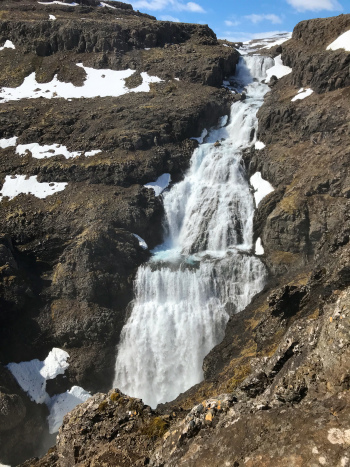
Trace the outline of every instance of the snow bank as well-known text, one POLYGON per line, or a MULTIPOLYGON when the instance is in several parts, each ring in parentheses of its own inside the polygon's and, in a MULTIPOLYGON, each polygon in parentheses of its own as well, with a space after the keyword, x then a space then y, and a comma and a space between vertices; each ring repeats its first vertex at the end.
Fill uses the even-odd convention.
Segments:
POLYGON ((291 73, 292 71, 291 67, 284 66, 282 62, 281 55, 279 55, 274 59, 275 63, 275 65, 267 71, 266 76, 266 82, 269 82, 271 78, 273 75, 277 77, 279 79, 291 73))
POLYGON ((5 46, 0 47, 0 51, 5 50, 3 49, 8 48, 15 49, 15 45, 9 40, 6 40, 5 44, 3 45, 5 46))
POLYGON ((266 146, 263 142, 259 141, 258 140, 255 144, 255 149, 257 150, 261 150, 265 148, 266 146))
POLYGON ((48 99, 55 98, 63 98, 67 99, 78 98, 111 97, 116 97, 131 92, 149 92, 150 88, 150 83, 155 83, 163 80, 155 76, 150 76, 145 72, 141 73, 142 83, 137 88, 130 89, 125 86, 125 79, 131 76, 136 71, 131 69, 118 71, 107 69, 95 69, 88 67, 84 67, 81 63, 76 65, 86 70, 86 78, 82 86, 75 86, 71 83, 67 83, 59 81, 56 75, 50 83, 37 83, 34 72, 25 78, 22 84, 16 88, 11 88, 3 87, 0 92, 1 102, 24 99, 26 98, 31 99, 43 97, 48 99))
POLYGON ((264 253, 264 249, 262 245, 261 238, 259 237, 256 242, 255 247, 255 254, 258 255, 263 255, 264 253))
POLYGON ((327 50, 332 50, 345 49, 345 51, 350 51, 350 30, 341 35, 327 47, 327 50))
POLYGON ((48 407, 50 411, 48 418, 49 428, 49 432, 52 434, 57 432, 62 424, 64 416, 69 412, 73 410, 77 405, 85 401, 91 397, 91 394, 86 391, 82 388, 77 386, 73 386, 72 388, 64 393, 57 395, 53 396, 48 404, 48 407))
POLYGON ((6 196, 12 199, 21 193, 26 194, 32 194, 37 197, 42 199, 55 193, 64 190, 67 184, 66 182, 58 183, 41 183, 37 181, 37 176, 31 176, 27 178, 25 175, 13 175, 15 176, 7 175, 0 194, 0 201, 2 201, 2 198, 6 196))
POLYGON ((36 359, 26 362, 16 363, 10 363, 6 366, 11 372, 23 390, 28 394, 31 399, 37 403, 47 403, 49 397, 46 391, 46 381, 49 379, 53 379, 59 374, 63 374, 69 365, 67 361, 69 354, 61 349, 53 348, 46 359, 43 362, 36 359))
POLYGON ((63 155, 67 159, 76 157, 82 154, 80 151, 74 152, 70 152, 67 147, 59 144, 45 145, 40 145, 37 143, 29 143, 31 144, 18 145, 16 149, 16 153, 23 156, 25 155, 27 150, 31 152, 33 158, 41 159, 58 155, 63 155))
POLYGON ((253 187, 255 191, 254 195, 256 206, 258 206, 262 199, 274 190, 274 189, 270 183, 262 178, 261 173, 262 172, 256 172, 250 179, 250 183, 253 187))
POLYGON ((89 157, 93 156, 102 152, 101 150, 93 150, 85 152, 85 156, 88 157, 89 157))
POLYGON ((100 5, 100 7, 107 7, 113 9, 115 9, 116 11, 117 8, 103 2, 101 2, 100 5))
POLYGON ((71 3, 70 4, 55 0, 56 1, 48 2, 42 2, 38 1, 39 4, 46 5, 55 4, 67 6, 78 6, 78 3, 73 2, 71 3))
POLYGON ((44 403, 48 406, 50 413, 48 417, 49 429, 50 433, 56 433, 63 422, 63 417, 77 405, 87 400, 92 395, 80 387, 74 386, 69 390, 64 393, 56 395, 50 398, 49 394, 46 391, 46 380, 53 379, 58 375, 63 374, 70 364, 67 361, 69 354, 63 350, 58 348, 53 348, 44 361, 40 361, 36 359, 28 362, 14 363, 7 364, 7 367, 11 372, 21 387, 28 395, 32 400, 39 404, 44 403))
POLYGON ((50 14, 49 16, 49 20, 55 21, 56 19, 56 17, 55 16, 50 14))
POLYGON ((313 90, 310 88, 306 88, 308 89, 300 88, 296 96, 291 99, 292 103, 293 102, 297 100, 302 100, 309 96, 313 93, 313 90))
POLYGON ((12 137, 12 138, 5 139, 7 138, 0 139, 0 148, 4 149, 8 147, 16 146, 16 142, 18 138, 16 137, 12 137))
POLYGON ((143 239, 139 236, 137 234, 133 234, 138 240, 139 241, 139 245, 144 249, 148 249, 148 246, 144 239, 143 239))
POLYGON ((158 196, 168 187, 171 180, 171 177, 169 173, 165 173, 160 176, 155 182, 151 182, 143 186, 145 187, 154 189, 155 195, 156 196, 158 196))

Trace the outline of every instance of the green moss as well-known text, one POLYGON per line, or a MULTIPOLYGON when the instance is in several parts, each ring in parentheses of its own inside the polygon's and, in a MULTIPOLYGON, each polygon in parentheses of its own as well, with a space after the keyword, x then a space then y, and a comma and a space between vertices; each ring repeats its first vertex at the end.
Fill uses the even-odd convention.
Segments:
POLYGON ((100 412, 104 412, 106 409, 108 405, 108 401, 103 401, 99 404, 98 409, 100 412))
POLYGON ((165 434, 168 429, 169 425, 169 423, 160 417, 155 417, 154 419, 143 428, 142 433, 150 438, 151 438, 155 439, 160 438, 165 434))
POLYGON ((247 364, 239 366, 234 370, 234 376, 228 381, 227 386, 227 390, 231 392, 242 382, 243 382, 246 377, 251 373, 251 368, 250 364, 247 364))
POLYGON ((121 400, 121 395, 117 392, 113 392, 110 396, 110 400, 113 402, 117 402, 120 398, 121 400))

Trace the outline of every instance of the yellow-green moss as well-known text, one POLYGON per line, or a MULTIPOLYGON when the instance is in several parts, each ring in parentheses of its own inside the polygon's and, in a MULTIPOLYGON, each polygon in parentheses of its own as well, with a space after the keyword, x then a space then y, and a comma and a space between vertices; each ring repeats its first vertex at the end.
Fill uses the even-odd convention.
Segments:
POLYGON ((98 409, 100 412, 104 412, 106 409, 108 405, 108 401, 104 400, 106 401, 103 401, 99 404, 98 409))
POLYGON ((150 438, 160 438, 165 434, 168 429, 169 425, 169 423, 160 417, 155 417, 155 418, 148 423, 148 424, 143 427, 142 433, 150 438))
POLYGON ((227 382, 227 389, 230 393, 231 392, 251 373, 251 366, 250 364, 246 364, 236 368, 234 372, 234 376, 227 382))
POLYGON ((110 396, 110 400, 113 402, 117 402, 121 397, 121 395, 117 392, 113 392, 110 396))

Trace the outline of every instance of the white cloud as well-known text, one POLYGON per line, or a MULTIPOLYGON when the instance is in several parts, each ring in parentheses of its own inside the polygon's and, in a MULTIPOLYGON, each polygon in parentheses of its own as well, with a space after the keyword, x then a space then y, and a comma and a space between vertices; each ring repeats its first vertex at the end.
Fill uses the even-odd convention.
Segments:
POLYGON ((162 15, 161 17, 160 15, 160 20, 164 21, 179 22, 180 22, 180 19, 177 18, 170 15, 162 15))
POLYGON ((139 0, 130 2, 135 9, 146 9, 150 10, 155 11, 163 10, 167 8, 177 11, 184 11, 200 13, 205 13, 205 10, 198 4, 194 2, 183 3, 177 0, 139 0))
POLYGON ((225 19, 225 24, 228 26, 233 27, 238 26, 240 23, 240 21, 234 20, 236 21, 226 20, 225 19))
POLYGON ((301 12, 309 10, 314 11, 326 10, 331 11, 339 11, 344 10, 340 3, 336 0, 285 0, 298 11, 301 12))
MULTIPOLYGON (((244 17, 249 20, 255 24, 259 23, 263 21, 269 21, 274 24, 278 24, 282 23, 282 19, 278 16, 274 14, 251 14, 244 17)), ((289 1, 296 1, 294 0, 286 0, 289 1)))

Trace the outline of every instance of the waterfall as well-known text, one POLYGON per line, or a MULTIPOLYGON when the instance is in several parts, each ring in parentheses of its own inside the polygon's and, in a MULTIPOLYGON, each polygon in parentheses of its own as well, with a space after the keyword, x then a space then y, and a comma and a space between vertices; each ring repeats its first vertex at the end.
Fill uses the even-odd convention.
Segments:
POLYGON ((226 126, 211 130, 201 145, 194 151, 190 168, 183 181, 175 185, 164 196, 166 235, 164 243, 155 249, 150 261, 139 268, 135 282, 135 295, 130 316, 122 331, 117 354, 114 385, 129 395, 143 399, 145 403, 155 407, 158 403, 174 400, 178 395, 203 379, 202 364, 204 356, 223 339, 225 328, 230 315, 241 311, 263 287, 266 272, 263 264, 252 252, 252 237, 254 201, 241 160, 242 150, 255 143, 257 124, 256 112, 261 105, 268 86, 262 83, 268 69, 275 63, 269 57, 247 56, 239 62, 235 79, 237 88, 246 91, 247 99, 232 105, 230 118, 226 126))

